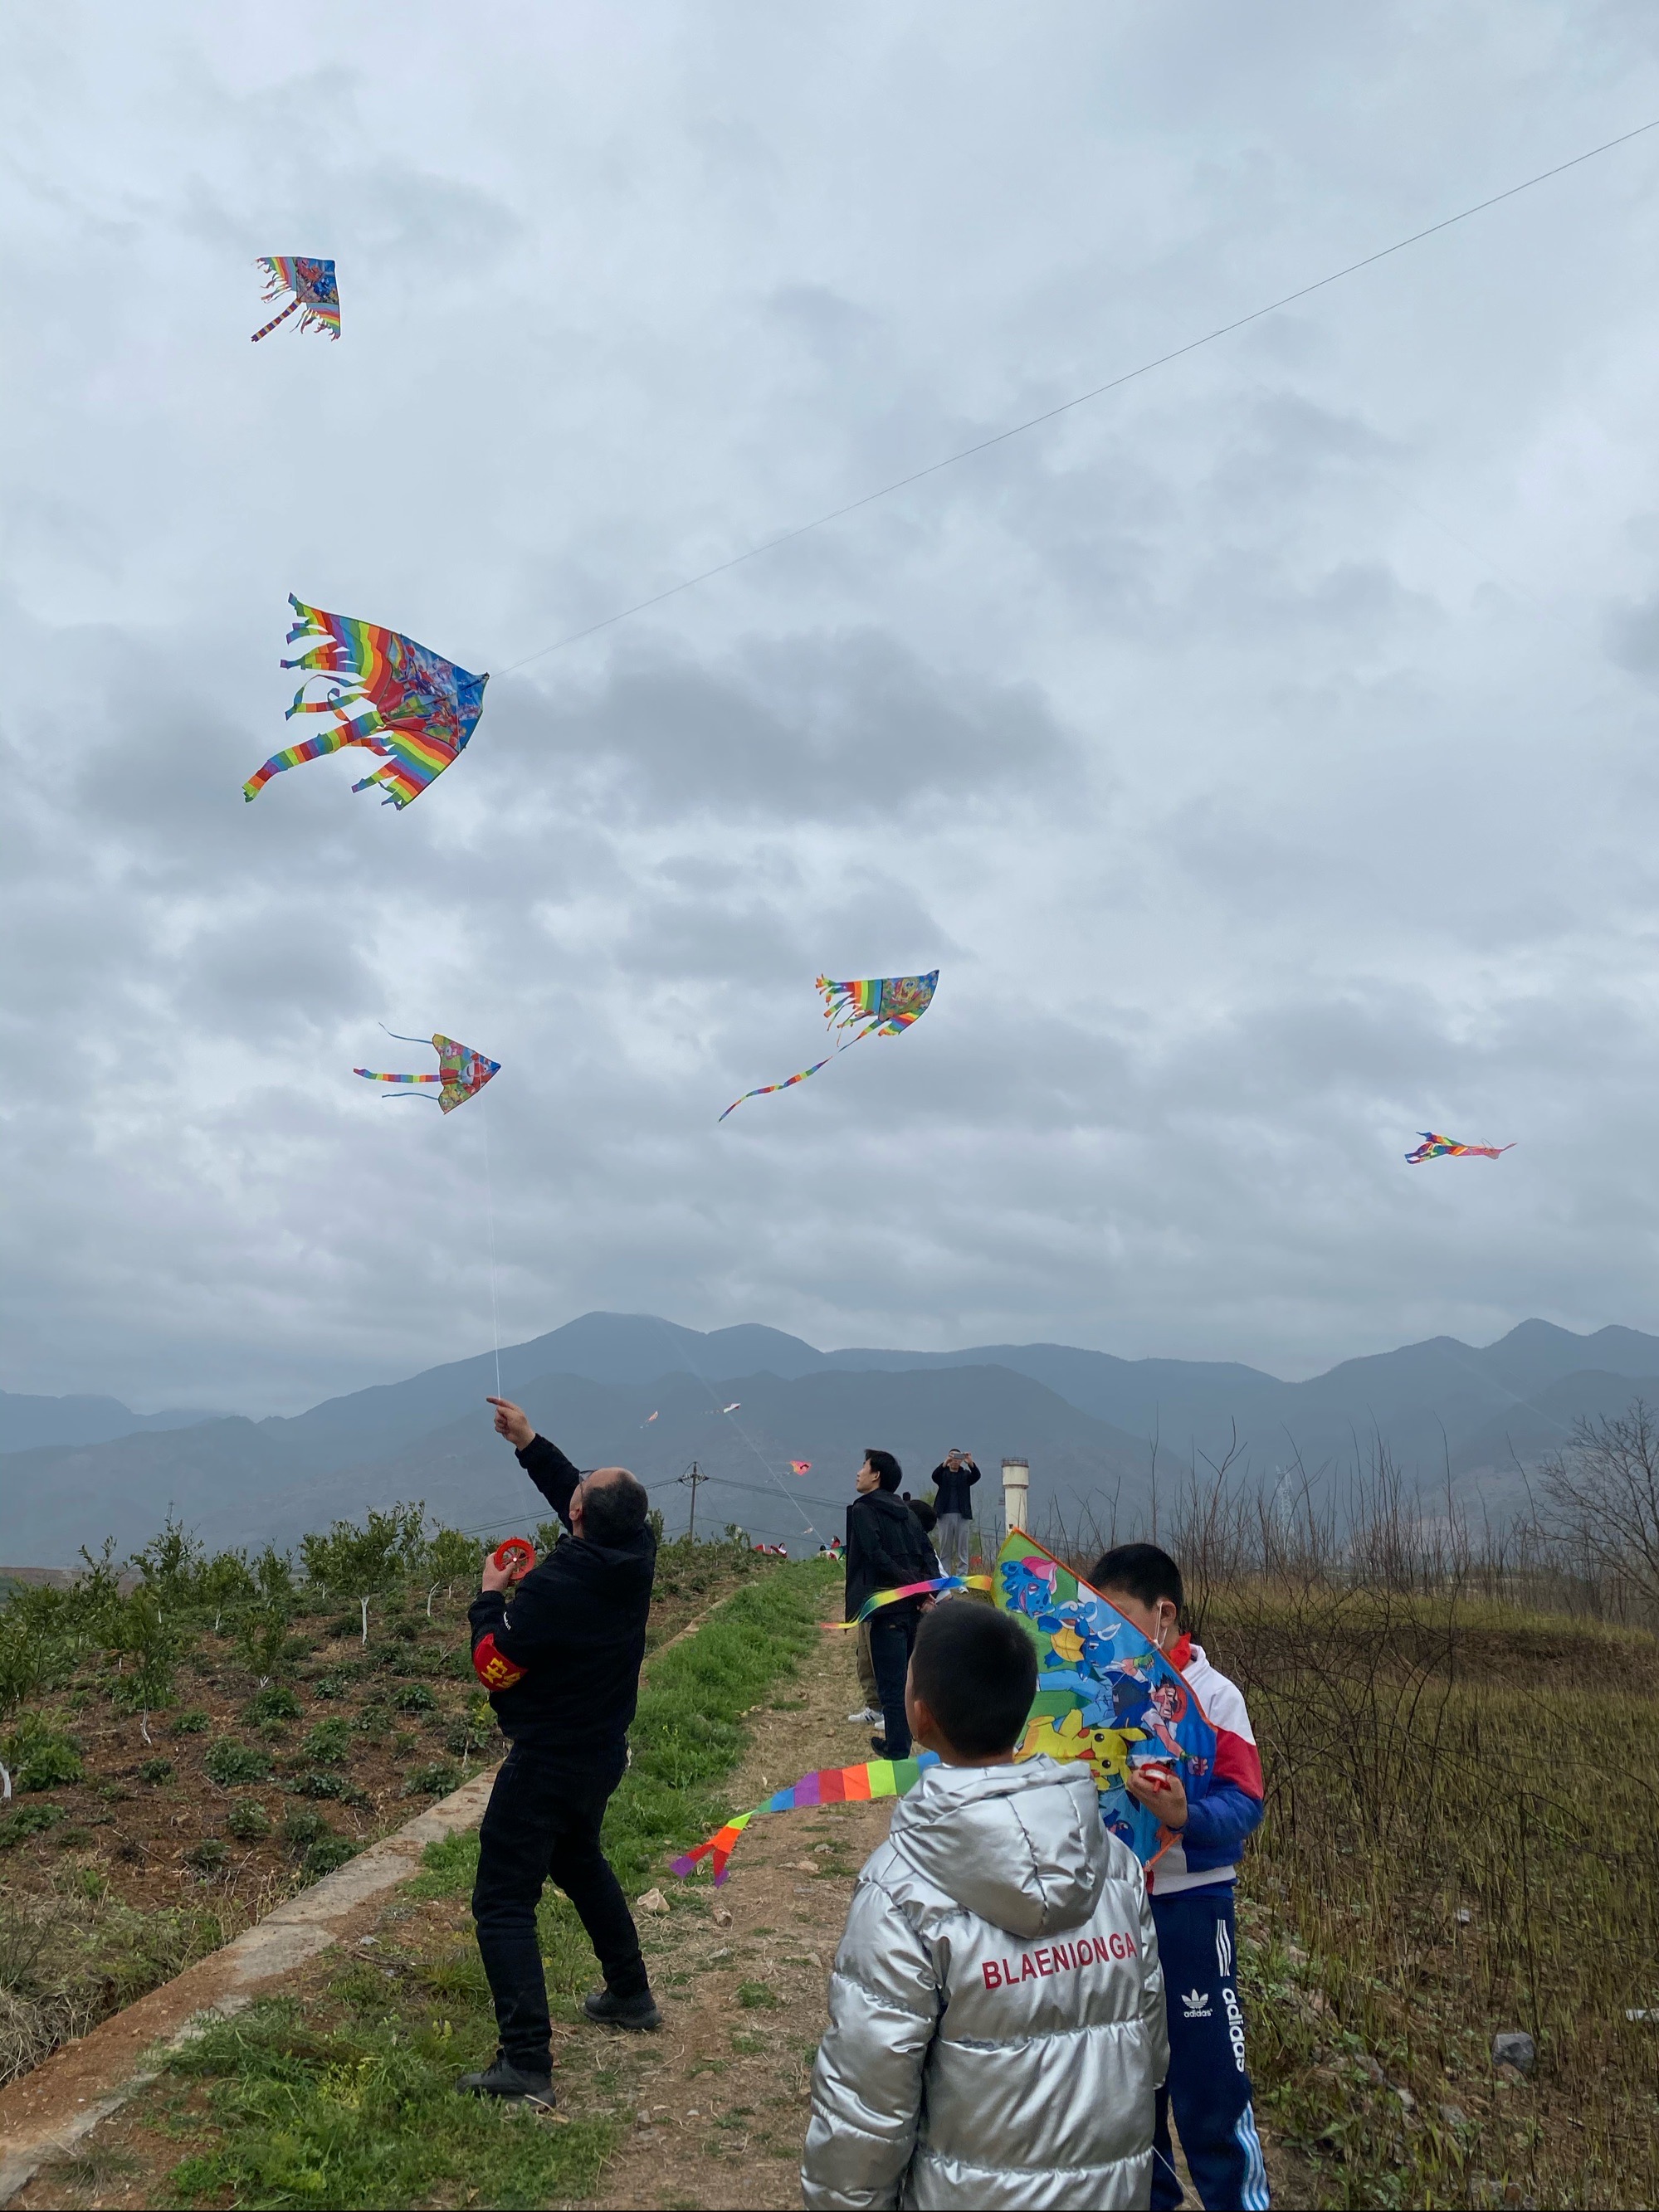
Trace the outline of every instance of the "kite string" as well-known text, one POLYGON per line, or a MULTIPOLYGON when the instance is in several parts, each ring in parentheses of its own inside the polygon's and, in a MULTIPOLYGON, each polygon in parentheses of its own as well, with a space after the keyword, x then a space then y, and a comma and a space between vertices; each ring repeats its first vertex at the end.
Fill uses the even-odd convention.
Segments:
POLYGON ((493 1180, 489 1118, 486 1115, 483 1121, 483 1143, 486 1178, 488 1235, 490 1278, 490 1290, 496 1397, 501 1396, 499 1325, 497 1306, 495 1238, 493 1204, 493 1180))
MULTIPOLYGON (((811 1535, 821 1542, 823 1539, 807 1514, 799 1498, 787 1487, 760 1451, 743 1424, 733 1422, 735 1427, 777 1493, 793 1506, 811 1535)), ((656 1320, 676 1360, 683 1357, 660 1316, 652 1316, 656 1320)), ((706 1377, 697 1371, 695 1378, 702 1383, 712 1407, 716 1404, 715 1396, 706 1377)))
POLYGON ((1073 397, 758 544, 507 665, 500 673, 511 673, 548 654, 566 648, 743 564, 1048 422, 1267 316, 1658 128, 1657 117, 1352 262, 1073 397))

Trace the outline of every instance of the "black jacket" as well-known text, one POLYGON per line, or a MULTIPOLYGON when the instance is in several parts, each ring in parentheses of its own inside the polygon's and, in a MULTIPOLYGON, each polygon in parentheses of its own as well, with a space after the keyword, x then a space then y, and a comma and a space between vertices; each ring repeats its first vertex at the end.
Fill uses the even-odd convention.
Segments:
MULTIPOLYGON (((635 1709, 655 1564, 655 1538, 648 1527, 614 1548, 567 1534, 520 1583, 509 1607, 501 1593, 480 1593, 470 1609, 475 1668, 492 1656, 479 1648, 492 1638, 494 1654, 524 1677, 489 1696, 501 1729, 510 1738, 583 1765, 619 1754, 635 1709)), ((568 1530, 568 1506, 580 1474, 557 1448, 538 1435, 517 1455, 520 1464, 568 1530)))
MULTIPOLYGON (((853 1620, 872 1593, 937 1577, 941 1569, 920 1522, 898 1493, 878 1491, 859 1496, 847 1510, 847 1576, 845 1619, 853 1620)), ((890 1613, 919 1609, 919 1598, 887 1609, 890 1613)))
POLYGON ((965 1461, 954 1473, 944 1462, 934 1468, 932 1478, 935 1492, 934 1506, 937 1514, 971 1518, 974 1511, 969 1492, 981 1479, 981 1472, 972 1461, 965 1461))

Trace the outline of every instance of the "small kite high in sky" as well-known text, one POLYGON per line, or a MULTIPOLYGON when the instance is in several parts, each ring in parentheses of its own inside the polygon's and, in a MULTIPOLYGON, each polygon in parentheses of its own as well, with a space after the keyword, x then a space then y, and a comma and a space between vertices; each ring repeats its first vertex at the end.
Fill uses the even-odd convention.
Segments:
POLYGON ((721 1409, 723 1413, 729 1414, 741 1409, 741 1401, 734 1401, 721 1409))
POLYGON ((781 1082, 744 1092, 719 1118, 722 1121, 747 1098, 770 1094, 800 1083, 828 1064, 830 1059, 869 1036, 898 1035, 926 1012, 936 989, 939 970, 927 975, 836 981, 820 975, 816 986, 824 1000, 825 1017, 832 1029, 853 1029, 854 1034, 819 1061, 781 1082))
POLYGON ((1441 1157, 1482 1157, 1495 1159, 1509 1150, 1515 1148, 1513 1144, 1500 1147, 1459 1143, 1432 1132, 1421 1132, 1424 1141, 1416 1150, 1404 1156, 1407 1163, 1414 1164, 1441 1157))
POLYGON ((290 292, 294 295, 288 306, 252 335, 252 343, 259 342, 296 311, 302 311, 300 329, 325 331, 335 341, 341 337, 340 305, 333 260, 310 257, 260 257, 254 264, 266 271, 265 301, 270 302, 290 292))
POLYGON ((473 1097, 500 1071, 500 1064, 440 1033, 428 1039, 398 1036, 398 1041, 430 1043, 439 1054, 440 1068, 438 1074, 386 1073, 360 1067, 353 1072, 365 1079, 391 1085, 440 1086, 436 1101, 445 1115, 473 1097))
POLYGON ((352 787, 355 791, 383 785, 385 801, 400 809, 416 799, 464 750, 480 717, 487 675, 474 676, 401 634, 371 623, 312 608, 289 594, 297 617, 287 641, 306 641, 312 649, 279 665, 307 672, 288 714, 331 714, 337 718, 329 731, 275 755, 242 787, 250 803, 276 774, 350 745, 362 745, 383 758, 385 764, 352 787), (346 677, 355 688, 332 683, 321 698, 307 698, 307 685, 317 677, 346 677))
POLYGON ((798 1476, 804 1476, 811 1472, 811 1462, 798 1460, 792 1460, 789 1463, 793 1473, 798 1476))

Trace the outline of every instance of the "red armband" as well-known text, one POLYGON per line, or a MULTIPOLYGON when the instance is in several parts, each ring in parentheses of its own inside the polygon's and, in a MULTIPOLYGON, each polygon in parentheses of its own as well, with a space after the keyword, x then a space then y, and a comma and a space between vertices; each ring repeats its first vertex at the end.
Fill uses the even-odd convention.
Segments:
POLYGON ((514 1664, 498 1650, 491 1632, 486 1634, 473 1649, 472 1662, 475 1672, 486 1690, 494 1692, 509 1689, 525 1679, 526 1670, 514 1664))

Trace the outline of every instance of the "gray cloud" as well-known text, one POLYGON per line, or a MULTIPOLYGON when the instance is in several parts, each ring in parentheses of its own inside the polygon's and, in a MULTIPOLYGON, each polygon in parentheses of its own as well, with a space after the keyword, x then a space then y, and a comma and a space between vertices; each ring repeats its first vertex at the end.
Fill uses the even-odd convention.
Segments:
POLYGON ((445 10, 289 10, 280 29, 185 0, 133 17, 98 0, 15 27, 0 97, 10 404, 0 428, 0 737, 8 788, 9 1387, 282 1410, 489 1342, 491 1198, 502 1332, 526 1337, 592 1305, 663 1310, 702 1327, 763 1318, 829 1344, 1039 1338, 1255 1360, 1291 1373, 1433 1330, 1496 1334, 1522 1316, 1654 1327, 1655 761, 1644 686, 1656 662, 1659 505, 1648 416, 1652 143, 1625 149, 1223 343, 562 652, 538 648, 1615 131, 1659 95, 1653 22, 1629 7, 1257 11, 1014 18, 975 0, 951 20, 854 6, 828 22, 675 4, 644 16, 507 4, 462 33, 445 10), (240 781, 290 738, 286 592, 401 628, 494 679, 475 744, 404 813, 351 794, 352 755, 290 772, 246 807, 240 781), (717 1124, 726 1103, 825 1049, 812 979, 941 966, 927 1018, 717 1124), (503 1061, 501 1078, 458 1115, 380 1097, 350 1070, 430 1064, 380 1024, 461 1036, 503 1061), (313 249, 340 261, 346 338, 262 343, 255 254, 313 249), (1426 1125, 1518 1146, 1498 1163, 1402 1163, 1426 1125))

